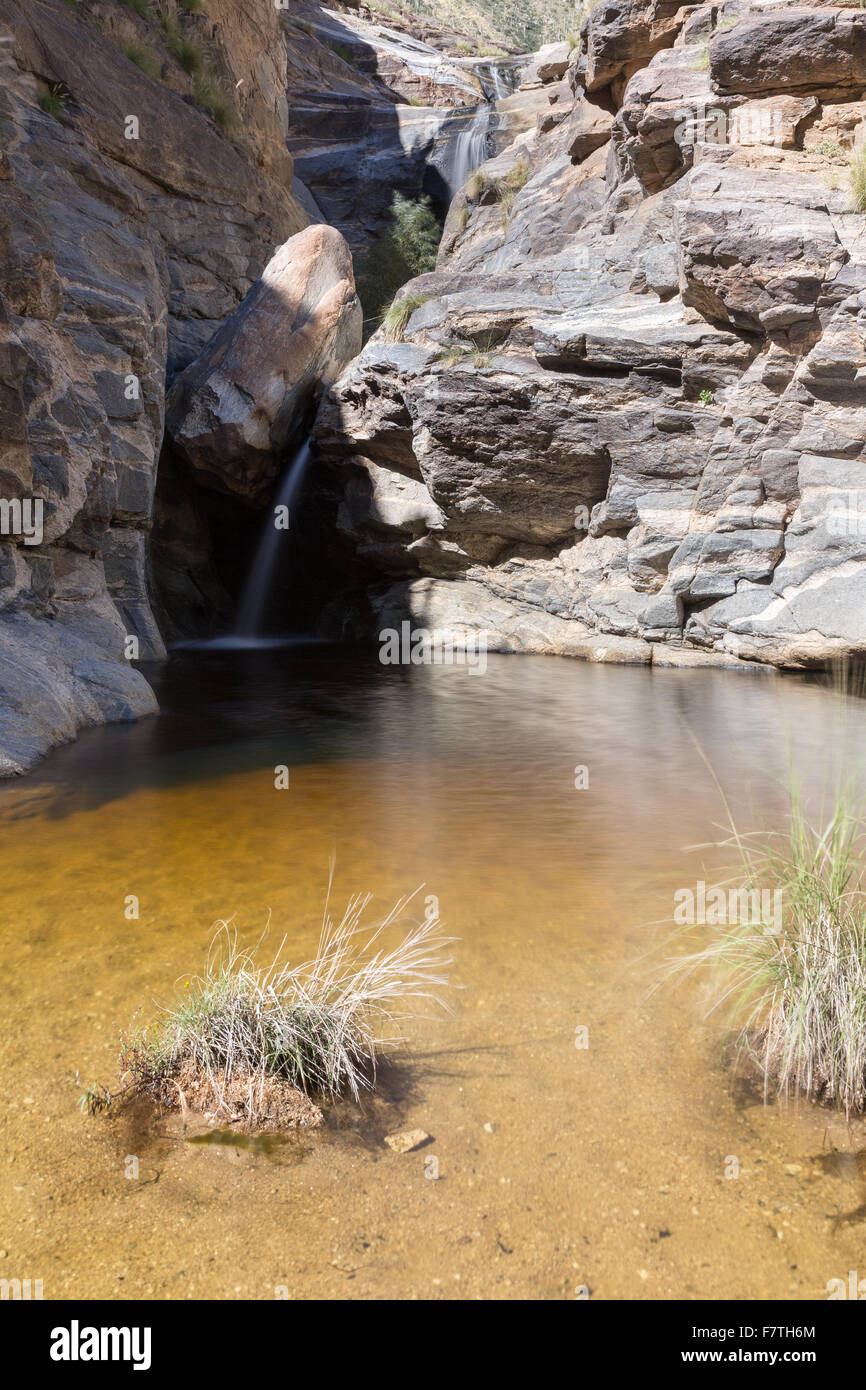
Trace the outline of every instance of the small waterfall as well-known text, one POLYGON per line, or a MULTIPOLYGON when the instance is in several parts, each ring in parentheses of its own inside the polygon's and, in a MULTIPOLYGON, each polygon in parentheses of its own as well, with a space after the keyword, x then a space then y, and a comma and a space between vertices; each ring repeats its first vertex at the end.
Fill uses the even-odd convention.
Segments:
POLYGON ((492 62, 478 67, 479 77, 485 90, 491 92, 493 101, 499 101, 509 96, 513 88, 506 79, 503 69, 497 64, 492 62))
POLYGON ((474 170, 484 163, 488 156, 488 132, 494 105, 486 102, 478 107, 470 123, 460 133, 454 142, 446 178, 449 192, 453 198, 474 170))
POLYGON ((311 443, 309 437, 301 446, 290 461, 282 477, 277 494, 270 509, 242 596, 234 633, 235 638, 252 639, 260 637, 266 605, 270 595, 282 537, 289 533, 277 527, 275 511, 277 507, 284 507, 290 510, 297 496, 310 460, 311 443))

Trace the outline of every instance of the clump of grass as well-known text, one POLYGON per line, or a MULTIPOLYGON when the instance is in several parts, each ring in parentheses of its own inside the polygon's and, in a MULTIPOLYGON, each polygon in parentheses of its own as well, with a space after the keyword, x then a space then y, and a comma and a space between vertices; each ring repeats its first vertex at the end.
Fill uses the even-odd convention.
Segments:
POLYGON ((510 213, 516 195, 528 182, 530 175, 530 168, 526 160, 520 158, 506 174, 496 175, 483 170, 476 170, 467 181, 464 192, 468 204, 478 204, 483 200, 487 202, 504 204, 506 215, 510 213))
POLYGON ((203 53, 201 47, 193 40, 179 32, 169 32, 166 39, 166 46, 168 50, 176 59, 185 72, 191 75, 199 74, 203 68, 203 53))
MULTIPOLYGON (((154 1027, 123 1042, 124 1094, 149 1094, 165 1104, 196 1107, 196 1097, 214 1113, 244 1118, 253 1126, 267 1119, 273 1108, 275 1085, 300 1098, 299 1123, 316 1123, 317 1107, 303 1104, 303 1098, 351 1095, 357 1102, 363 1089, 373 1089, 380 1052, 400 1041, 400 1025, 413 1016, 406 1007, 423 1000, 441 1003, 436 990, 447 983, 445 947, 449 944, 434 913, 410 924, 396 944, 388 944, 389 931, 404 922, 412 898, 401 899, 376 929, 365 928, 363 920, 371 895, 357 895, 350 901, 340 923, 334 924, 327 902, 316 957, 293 967, 285 957, 285 938, 269 963, 258 964, 258 948, 242 950, 231 922, 218 923, 203 974, 187 980, 175 1004, 165 1008, 154 1027)), ((115 1097, 98 1088, 84 1096, 82 1108, 104 1109, 115 1097)))
POLYGON ((140 16, 149 20, 153 17, 148 0, 120 0, 120 3, 140 16))
POLYGON ((56 90, 52 90, 48 92, 41 94, 38 99, 38 104, 41 110, 56 119, 60 119, 65 110, 65 100, 62 94, 56 90))
POLYGON ((203 73, 197 76, 194 87, 194 98, 199 108, 212 118, 219 129, 224 132, 233 128, 237 120, 237 114, 233 102, 221 86, 208 75, 203 73))
POLYGON ((431 298, 429 294, 417 293, 408 293, 393 302, 384 315, 382 322, 382 326, 385 338, 388 342, 395 343, 401 341, 406 328, 413 313, 431 298))
POLYGON ((851 188, 854 198, 856 210, 862 213, 866 213, 866 145, 852 156, 849 172, 849 177, 851 188))
POLYGON ((798 1093, 836 1105, 847 1113, 866 1110, 866 868, 859 843, 861 819, 849 795, 840 790, 824 820, 816 824, 809 819, 796 786, 791 786, 789 822, 784 832, 741 835, 728 808, 731 837, 725 843, 736 848, 740 863, 737 879, 750 894, 760 885, 778 893, 782 911, 772 925, 754 921, 754 913, 741 914, 751 920, 725 924, 715 942, 672 964, 676 972, 708 971, 714 1008, 726 1011, 737 1059, 750 1058, 762 1074, 765 1093, 798 1093))
POLYGON ((193 14, 199 14, 204 12, 204 5, 203 0, 178 0, 179 6, 188 13, 193 14))
POLYGON ((159 64, 152 52, 133 42, 128 42, 120 45, 122 51, 129 60, 148 76, 155 77, 159 74, 159 64))

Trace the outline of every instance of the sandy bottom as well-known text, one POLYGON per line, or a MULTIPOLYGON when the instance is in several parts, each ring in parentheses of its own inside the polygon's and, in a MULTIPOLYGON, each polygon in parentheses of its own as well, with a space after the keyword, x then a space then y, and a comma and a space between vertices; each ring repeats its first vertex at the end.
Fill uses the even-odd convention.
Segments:
POLYGON ((380 671, 314 668, 295 652, 238 680, 216 665, 202 684, 168 684, 165 718, 134 729, 97 731, 52 758, 38 777, 0 791, 4 1012, 0 1054, 5 1095, 0 1186, 0 1277, 40 1279, 49 1298, 576 1298, 816 1298, 862 1263, 866 1197, 866 1133, 822 1108, 769 1105, 725 1070, 719 1034, 694 987, 652 992, 652 948, 677 888, 713 876, 714 854, 684 848, 718 837, 719 797, 691 739, 697 736, 747 820, 780 819, 789 744, 815 786, 834 755, 864 744, 860 710, 841 723, 839 701, 804 684, 724 673, 612 670, 544 659, 494 659, 486 676, 423 669, 407 681, 384 681, 380 671), (330 852, 337 851, 337 898, 370 887, 380 908, 422 882, 456 937, 451 1016, 422 1019, 373 1100, 330 1108, 321 1129, 253 1139, 208 1129, 198 1116, 154 1118, 146 1105, 109 1118, 79 1113, 81 1087, 116 1078, 117 1032, 201 966, 214 919, 235 914, 245 939, 286 933, 297 959, 314 950, 330 852), (414 1127, 432 1141, 409 1155, 391 1152, 383 1136, 414 1127), (290 790, 276 791, 273 768, 291 765, 290 790), (589 788, 575 790, 574 766, 589 768, 589 788))

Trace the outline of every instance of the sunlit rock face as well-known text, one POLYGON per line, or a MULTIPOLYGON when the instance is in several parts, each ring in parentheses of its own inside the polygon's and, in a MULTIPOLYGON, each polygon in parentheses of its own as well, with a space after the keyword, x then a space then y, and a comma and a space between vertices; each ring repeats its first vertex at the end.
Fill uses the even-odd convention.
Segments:
POLYGON ((564 78, 559 64, 531 70, 529 86, 509 101, 536 113, 455 198, 446 223, 438 270, 407 286, 412 312, 396 343, 379 333, 333 387, 318 420, 319 453, 347 470, 340 524, 382 576, 373 605, 490 629, 501 646, 556 651, 626 643, 617 659, 647 660, 671 651, 803 667, 866 648, 866 235, 848 187, 847 160, 860 137, 864 19, 854 10, 776 8, 739 19, 715 7, 614 0, 589 12, 564 78))
POLYGON ((256 501, 269 491, 288 448, 297 441, 309 418, 313 395, 332 381, 361 348, 362 311, 355 289, 351 256, 343 236, 334 228, 315 224, 287 241, 273 256, 253 289, 196 360, 177 379, 168 398, 167 437, 202 484, 256 501))
POLYGON ((249 291, 278 244, 307 225, 308 215, 290 194, 291 160, 285 148, 285 45, 277 11, 213 0, 206 18, 189 18, 189 36, 203 42, 208 23, 210 63, 237 111, 236 123, 225 133, 192 98, 194 83, 166 48, 159 27, 121 6, 107 7, 101 29, 67 4, 0 0, 0 450, 0 497, 9 502, 43 499, 45 521, 39 540, 5 528, 0 544, 0 773, 16 773, 85 725, 153 712, 155 699, 132 659, 159 657, 165 649, 152 613, 148 552, 158 454, 162 438, 166 376, 186 366, 249 291), (153 77, 127 58, 120 46, 135 43, 153 53, 153 77))

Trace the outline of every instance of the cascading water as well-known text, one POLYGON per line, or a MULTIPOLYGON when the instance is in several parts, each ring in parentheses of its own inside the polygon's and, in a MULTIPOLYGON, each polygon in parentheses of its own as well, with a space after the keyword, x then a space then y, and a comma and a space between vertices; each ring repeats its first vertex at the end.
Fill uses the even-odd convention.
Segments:
POLYGON ((456 195, 473 171, 479 167, 487 159, 487 138, 493 107, 491 103, 486 102, 478 107, 471 121, 457 136, 454 142, 447 172, 447 181, 449 192, 452 198, 456 195))
POLYGON ((310 460, 311 446, 309 437, 295 453, 282 477, 277 494, 268 516, 243 593, 236 623, 234 636, 239 639, 255 639, 261 636, 266 604, 271 592, 273 577, 279 555, 281 537, 288 533, 286 529, 276 525, 283 515, 290 517, 291 508, 299 492, 310 460), (286 508, 286 513, 278 512, 278 508, 286 508))
POLYGON ((472 172, 485 162, 490 155, 490 133, 497 123, 496 103, 511 95, 519 78, 520 66, 513 60, 505 66, 492 62, 474 65, 485 98, 470 120, 461 113, 461 119, 467 122, 454 141, 445 175, 450 196, 453 198, 462 187, 472 172))

